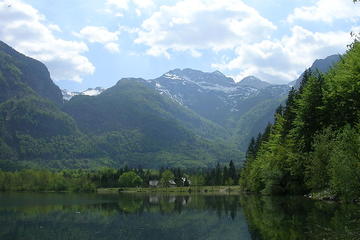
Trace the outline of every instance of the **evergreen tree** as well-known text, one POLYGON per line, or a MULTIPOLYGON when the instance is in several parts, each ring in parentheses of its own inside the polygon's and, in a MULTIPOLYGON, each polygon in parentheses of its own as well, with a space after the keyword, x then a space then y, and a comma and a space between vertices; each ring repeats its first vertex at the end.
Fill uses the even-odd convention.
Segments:
POLYGON ((344 57, 326 77, 326 81, 324 95, 324 101, 327 123, 333 125, 337 128, 341 128, 347 124, 354 126, 359 122, 360 110, 360 86, 359 82, 360 78, 360 69, 359 65, 360 53, 360 42, 355 42, 353 46, 348 51, 344 57))
POLYGON ((306 85, 303 86, 303 90, 300 96, 296 101, 297 107, 295 122, 294 121, 295 127, 294 131, 296 131, 295 135, 303 144, 303 151, 308 153, 311 149, 313 138, 317 131, 321 130, 321 129, 324 124, 324 117, 322 108, 323 104, 323 92, 324 78, 319 72, 318 74, 307 77, 306 85))
POLYGON ((237 183, 238 181, 238 177, 237 175, 235 166, 232 160, 231 160, 229 164, 229 177, 232 179, 233 183, 237 183))
POLYGON ((246 160, 251 158, 255 158, 257 150, 256 147, 256 143, 254 138, 252 138, 248 147, 246 154, 246 160))
POLYGON ((230 177, 228 168, 226 167, 228 166, 224 166, 223 168, 222 181, 221 185, 226 185, 226 183, 230 177))
POLYGON ((265 132, 254 141, 250 142, 246 163, 241 171, 240 183, 242 190, 260 192, 264 194, 295 193, 302 193, 310 191, 319 191, 330 190, 326 191, 335 194, 340 198, 349 201, 360 198, 359 152, 360 146, 360 132, 358 127, 360 116, 360 43, 355 41, 337 65, 325 75, 319 73, 311 74, 310 71, 306 71, 299 91, 292 90, 289 94, 289 98, 284 108, 280 107, 277 111, 274 125, 267 128, 265 132), (254 158, 253 149, 258 149, 254 158))
POLYGON ((219 163, 217 163, 215 170, 215 184, 213 185, 221 185, 222 183, 222 177, 221 168, 219 163))
POLYGON ((296 117, 296 110, 297 112, 296 104, 296 100, 298 97, 298 93, 293 87, 289 92, 284 111, 283 115, 285 120, 284 125, 283 131, 282 135, 285 137, 290 131, 293 127, 294 121, 296 117))

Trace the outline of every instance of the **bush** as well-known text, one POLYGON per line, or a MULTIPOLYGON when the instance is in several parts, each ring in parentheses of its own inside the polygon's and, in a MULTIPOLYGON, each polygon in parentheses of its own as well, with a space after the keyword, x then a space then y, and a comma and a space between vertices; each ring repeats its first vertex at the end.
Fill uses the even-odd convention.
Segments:
POLYGON ((329 171, 331 188, 334 192, 338 194, 341 199, 347 201, 351 201, 356 199, 360 197, 360 140, 359 127, 356 129, 346 126, 343 130, 338 136, 334 145, 334 148, 331 154, 329 171))
POLYGON ((122 174, 119 178, 119 183, 121 187, 137 187, 141 185, 143 181, 135 172, 131 171, 130 171, 122 174))

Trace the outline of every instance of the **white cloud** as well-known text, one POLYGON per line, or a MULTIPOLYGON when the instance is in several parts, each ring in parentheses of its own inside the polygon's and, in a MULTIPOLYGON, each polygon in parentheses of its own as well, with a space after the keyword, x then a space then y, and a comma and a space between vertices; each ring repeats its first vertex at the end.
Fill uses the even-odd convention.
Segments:
POLYGON ((106 0, 106 5, 110 6, 111 7, 115 7, 120 9, 124 9, 126 10, 130 7, 128 6, 129 4, 129 0, 106 0))
POLYGON ((241 45, 236 50, 236 57, 232 60, 217 64, 213 64, 213 67, 222 70, 238 70, 240 73, 235 77, 238 81, 249 75, 254 75, 260 78, 274 83, 287 82, 294 80, 308 67, 310 67, 314 60, 320 58, 324 58, 330 55, 344 52, 347 44, 351 42, 349 32, 328 32, 324 33, 312 32, 299 26, 294 26, 291 31, 291 35, 282 37, 280 40, 265 40, 258 43, 241 45))
POLYGON ((128 10, 132 7, 136 7, 135 12, 137 16, 141 16, 142 15, 142 11, 151 9, 155 7, 155 5, 154 0, 106 0, 105 4, 107 6, 106 7, 105 11, 114 14, 115 16, 122 17, 123 15, 123 11, 127 11, 128 10))
POLYGON ((105 27, 87 26, 80 30, 79 36, 85 38, 90 42, 95 43, 93 42, 102 43, 106 43, 116 41, 118 40, 118 33, 116 32, 112 32, 108 31, 105 27))
POLYGON ((18 0, 13 0, 10 2, 0 2, 0 14, 1 18, 0 25, 0 39, 12 46, 17 50, 46 64, 54 80, 71 80, 80 82, 83 75, 92 74, 95 70, 93 64, 81 54, 89 50, 85 43, 76 41, 69 41, 62 39, 56 37, 53 32, 61 32, 60 26, 46 23, 46 18, 31 6, 18 0))
POLYGON ((132 1, 137 7, 142 9, 151 8, 155 6, 155 4, 153 0, 132 0, 132 1))
POLYGON ((147 45, 149 48, 147 52, 149 55, 170 57, 169 50, 178 51, 189 51, 192 55, 199 56, 199 51, 203 49, 211 49, 215 51, 219 51, 225 49, 231 49, 240 44, 259 41, 259 39, 266 39, 270 37, 270 33, 276 29, 276 26, 268 20, 264 18, 254 9, 248 6, 239 0, 183 0, 172 6, 161 6, 159 11, 155 12, 147 19, 143 22, 135 43, 147 45))
POLYGON ((331 23, 336 20, 343 19, 353 20, 360 17, 360 5, 354 3, 350 0, 319 0, 312 6, 307 6, 296 8, 294 9, 293 13, 289 15, 287 20, 290 22, 293 22, 297 20, 314 21, 321 21, 331 23))
POLYGON ((107 28, 103 27, 93 26, 87 26, 83 28, 82 28, 79 33, 74 33, 74 35, 87 41, 91 43, 98 43, 103 44, 105 48, 109 51, 113 53, 115 52, 119 52, 119 45, 115 42, 119 40, 119 36, 120 32, 116 31, 117 32, 110 32, 107 28))
POLYGON ((49 29, 55 32, 62 32, 61 28, 57 25, 55 24, 49 24, 48 27, 49 29))
POLYGON ((118 44, 111 42, 106 44, 105 43, 105 48, 110 52, 115 53, 120 52, 120 49, 118 44))

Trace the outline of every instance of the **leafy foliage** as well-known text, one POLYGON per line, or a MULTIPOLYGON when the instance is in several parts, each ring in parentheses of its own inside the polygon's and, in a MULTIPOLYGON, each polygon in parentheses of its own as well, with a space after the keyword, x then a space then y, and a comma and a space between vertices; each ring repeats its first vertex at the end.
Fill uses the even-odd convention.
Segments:
POLYGON ((242 172, 240 183, 245 190, 259 192, 266 194, 302 193, 323 191, 328 190, 340 198, 348 201, 360 198, 359 173, 359 144, 360 134, 358 130, 360 112, 360 44, 355 42, 337 65, 327 75, 306 73, 302 84, 299 90, 293 90, 289 93, 289 97, 285 108, 280 107, 277 112, 274 124, 271 128, 269 136, 265 139, 259 138, 260 142, 253 140, 249 146, 246 163, 242 172))
POLYGON ((173 178, 175 177, 173 173, 169 170, 165 170, 161 175, 160 184, 165 187, 169 187, 170 185, 170 181, 175 179, 173 178))
POLYGON ((130 171, 122 174, 119 179, 119 185, 122 187, 136 187, 140 186, 143 182, 143 181, 135 172, 131 171, 130 171))
POLYGON ((355 130, 349 126, 345 126, 342 131, 340 131, 337 137, 334 142, 334 147, 331 153, 330 161, 329 165, 330 185, 332 190, 339 195, 344 199, 348 201, 356 199, 360 197, 360 130, 358 126, 355 130))
POLYGON ((43 170, 23 170, 18 172, 4 172, 0 171, 0 191, 66 191, 83 192, 96 191, 96 186, 84 175, 70 175, 66 172, 59 172, 57 173, 49 171, 43 170))

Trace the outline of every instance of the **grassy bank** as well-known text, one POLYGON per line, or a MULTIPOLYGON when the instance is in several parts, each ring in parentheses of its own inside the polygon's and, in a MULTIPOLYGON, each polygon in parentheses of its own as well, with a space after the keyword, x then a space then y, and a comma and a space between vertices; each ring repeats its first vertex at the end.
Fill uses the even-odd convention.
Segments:
POLYGON ((121 192, 130 193, 210 193, 214 194, 218 193, 222 194, 227 193, 240 193, 240 187, 238 186, 198 186, 196 187, 192 186, 190 187, 173 187, 145 188, 140 187, 136 188, 98 188, 97 191, 99 193, 117 193, 121 192))

